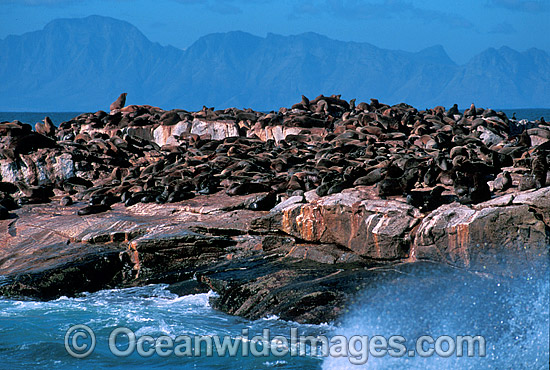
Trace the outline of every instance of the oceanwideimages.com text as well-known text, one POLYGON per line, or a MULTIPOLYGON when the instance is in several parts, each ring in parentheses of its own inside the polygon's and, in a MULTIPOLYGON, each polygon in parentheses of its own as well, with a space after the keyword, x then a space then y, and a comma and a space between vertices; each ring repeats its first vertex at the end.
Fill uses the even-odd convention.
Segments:
MULTIPOLYGON (((131 329, 119 326, 111 331, 107 341, 110 352, 116 357, 125 357, 135 354, 144 357, 158 356, 163 357, 175 356, 180 357, 238 357, 267 357, 272 356, 279 357, 292 356, 347 357, 350 363, 360 365, 367 363, 369 357, 430 357, 434 356, 445 357, 486 357, 486 342, 482 336, 461 335, 453 336, 446 335, 435 338, 426 335, 416 338, 414 348, 407 348, 407 339, 399 334, 387 337, 379 335, 327 336, 301 336, 297 328, 290 329, 289 336, 271 334, 270 329, 264 329, 260 335, 251 335, 248 328, 242 329, 240 335, 234 337, 228 336, 207 336, 189 335, 171 336, 163 335, 156 337, 145 335, 139 336, 131 329)), ((95 333, 87 325, 73 325, 65 334, 65 348, 70 355, 77 358, 85 358, 92 354, 97 343, 95 333)))

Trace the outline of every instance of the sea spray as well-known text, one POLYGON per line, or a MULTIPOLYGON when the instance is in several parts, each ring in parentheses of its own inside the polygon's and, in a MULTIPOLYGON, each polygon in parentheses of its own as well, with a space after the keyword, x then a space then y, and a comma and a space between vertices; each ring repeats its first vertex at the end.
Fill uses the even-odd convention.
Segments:
MULTIPOLYGON (((365 366, 370 369, 487 369, 491 368, 538 369, 548 368, 549 348, 549 259, 545 257, 516 277, 504 277, 486 273, 480 274, 435 264, 419 262, 390 269, 369 288, 360 294, 352 305, 336 333, 349 337, 355 335, 382 336, 386 338, 397 335, 405 337, 407 351, 397 358, 389 355, 382 357, 370 356, 365 366), (456 351, 448 357, 441 357, 436 354, 430 357, 420 357, 415 349, 416 339, 426 335, 435 338, 443 336, 453 337, 468 336, 483 336, 486 343, 486 356, 480 357, 479 348, 473 357, 456 357, 456 351)), ((324 361, 323 370, 355 369, 348 358, 329 358, 324 361)))

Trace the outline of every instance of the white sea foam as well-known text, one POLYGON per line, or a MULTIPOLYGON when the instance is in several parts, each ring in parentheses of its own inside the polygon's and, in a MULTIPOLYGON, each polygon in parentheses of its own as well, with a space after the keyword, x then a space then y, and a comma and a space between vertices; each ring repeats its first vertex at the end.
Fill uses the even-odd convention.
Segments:
MULTIPOLYGON (((429 335, 435 338, 442 335, 454 337, 458 335, 483 335, 487 344, 487 357, 452 357, 447 358, 437 357, 423 358, 419 356, 394 358, 387 356, 380 358, 369 357, 366 365, 367 369, 440 369, 521 368, 526 364, 535 369, 547 367, 549 354, 549 318, 548 314, 549 296, 548 261, 542 261, 540 266, 513 278, 495 276, 487 278, 454 270, 415 270, 402 277, 379 282, 362 294, 343 321, 342 327, 335 332, 349 338, 354 335, 372 336, 381 334, 387 338, 393 335, 400 335, 407 339, 407 351, 415 347, 416 339, 423 335, 429 335)), ((357 369, 347 358, 329 358, 323 362, 323 370, 357 369)))

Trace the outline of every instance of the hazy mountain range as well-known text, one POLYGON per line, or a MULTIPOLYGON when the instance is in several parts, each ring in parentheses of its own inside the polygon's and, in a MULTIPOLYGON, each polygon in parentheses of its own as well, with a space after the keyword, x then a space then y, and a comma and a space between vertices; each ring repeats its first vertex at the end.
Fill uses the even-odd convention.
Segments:
POLYGON ((336 41, 315 33, 286 36, 269 34, 264 38, 241 32, 217 33, 202 37, 185 50, 150 42, 137 28, 126 22, 97 15, 81 19, 61 19, 52 21, 42 30, 0 39, 0 111, 85 111, 106 110, 121 92, 128 92, 128 103, 155 105, 164 108, 200 109, 203 105, 221 108, 232 106, 269 110, 299 102, 301 94, 313 98, 320 94, 341 94, 345 99, 357 98, 359 102, 375 98, 390 104, 405 102, 421 108, 458 103, 462 109, 474 102, 479 106, 498 108, 550 107, 550 56, 545 51, 534 49, 520 52, 504 47, 497 50, 490 48, 474 57, 465 65, 456 65, 441 46, 435 46, 415 53, 382 49, 368 43, 336 41))

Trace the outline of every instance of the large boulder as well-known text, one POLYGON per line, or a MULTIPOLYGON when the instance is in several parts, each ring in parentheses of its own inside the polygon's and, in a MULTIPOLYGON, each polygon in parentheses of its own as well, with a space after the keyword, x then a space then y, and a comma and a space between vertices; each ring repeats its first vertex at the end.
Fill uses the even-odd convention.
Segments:
POLYGON ((474 209, 456 203, 443 206, 435 210, 423 219, 416 232, 412 252, 414 258, 444 262, 459 267, 513 274, 542 257, 547 259, 550 242, 550 187, 534 191, 524 192, 515 196, 507 195, 479 205, 474 209))
POLYGON ((305 241, 323 244, 334 244, 347 248, 360 256, 374 259, 389 260, 409 257, 410 238, 409 233, 417 221, 415 217, 415 209, 403 202, 390 200, 384 200, 366 199, 366 194, 359 189, 350 189, 338 194, 323 197, 306 204, 292 204, 288 207, 270 214, 265 221, 264 226, 277 229, 305 241))

